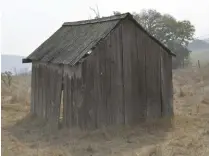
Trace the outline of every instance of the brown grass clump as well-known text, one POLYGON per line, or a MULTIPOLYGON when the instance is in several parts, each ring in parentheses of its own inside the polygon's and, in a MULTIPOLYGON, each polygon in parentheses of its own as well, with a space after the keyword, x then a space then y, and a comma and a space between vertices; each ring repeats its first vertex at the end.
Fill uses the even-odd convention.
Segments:
POLYGON ((179 96, 180 97, 184 97, 186 95, 184 91, 183 93, 183 91, 180 87, 179 96))

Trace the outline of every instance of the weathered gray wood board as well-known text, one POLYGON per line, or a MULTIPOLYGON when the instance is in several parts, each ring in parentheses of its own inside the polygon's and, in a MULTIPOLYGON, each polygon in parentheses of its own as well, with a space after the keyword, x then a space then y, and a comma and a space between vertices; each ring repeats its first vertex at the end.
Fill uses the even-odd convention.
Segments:
POLYGON ((173 59, 166 53, 162 52, 161 55, 162 55, 161 60, 161 86, 162 106, 162 115, 168 117, 173 116, 173 92, 172 75, 172 63, 171 59, 173 59))

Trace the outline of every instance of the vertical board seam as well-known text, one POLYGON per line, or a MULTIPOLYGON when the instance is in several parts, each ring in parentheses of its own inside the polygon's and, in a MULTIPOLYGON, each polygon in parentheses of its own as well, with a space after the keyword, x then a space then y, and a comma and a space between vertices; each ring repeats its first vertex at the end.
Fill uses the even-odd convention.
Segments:
POLYGON ((122 77, 122 96, 123 100, 122 98, 123 104, 122 103, 123 107, 122 109, 124 110, 122 110, 123 112, 123 118, 124 122, 123 120, 124 124, 126 123, 125 120, 125 104, 124 89, 124 73, 123 58, 123 28, 122 30, 123 26, 121 25, 120 29, 121 41, 120 39, 121 43, 121 46, 122 44, 121 49, 121 64, 122 68, 121 66, 122 70, 121 69, 122 77))

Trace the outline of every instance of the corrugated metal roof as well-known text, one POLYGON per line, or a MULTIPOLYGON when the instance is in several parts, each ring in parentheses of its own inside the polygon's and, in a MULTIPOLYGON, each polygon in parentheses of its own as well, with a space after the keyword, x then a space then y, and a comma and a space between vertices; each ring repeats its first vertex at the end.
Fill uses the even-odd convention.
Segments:
MULTIPOLYGON (((121 19, 126 18, 131 13, 126 13, 124 14, 118 15, 96 19, 90 20, 81 21, 73 22, 67 22, 63 24, 61 28, 60 28, 48 39, 42 44, 31 54, 27 58, 22 61, 24 62, 31 62, 32 60, 37 61, 54 63, 59 64, 67 64, 74 65, 89 51, 103 38, 110 33, 110 31, 114 29, 121 19)), ((155 40, 159 42, 156 38, 155 40)), ((165 50, 169 51, 168 49, 165 50)), ((160 45, 163 46, 165 45, 160 45)))

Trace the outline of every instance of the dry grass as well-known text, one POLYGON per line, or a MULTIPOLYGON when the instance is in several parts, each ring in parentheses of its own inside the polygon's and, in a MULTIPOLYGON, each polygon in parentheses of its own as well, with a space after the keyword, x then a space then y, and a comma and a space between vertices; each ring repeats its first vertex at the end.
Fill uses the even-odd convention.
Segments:
POLYGON ((11 88, 10 89, 2 87, 2 96, 3 100, 2 107, 2 155, 9 156, 17 155, 26 156, 40 156, 44 155, 49 156, 82 156, 87 155, 104 156, 108 155, 119 156, 172 156, 176 155, 199 156, 209 156, 209 71, 209 66, 199 69, 195 68, 191 68, 174 71, 173 77, 174 89, 174 106, 175 116, 172 120, 172 127, 167 125, 167 119, 160 119, 152 121, 133 127, 110 127, 91 132, 85 131, 82 132, 76 129, 70 131, 66 129, 63 129, 56 133, 49 132, 49 129, 46 123, 38 119, 28 115, 29 109, 29 85, 30 83, 26 77, 16 77, 11 88))
POLYGON ((30 100, 30 76, 13 76, 12 83, 13 84, 9 87, 7 86, 3 83, 0 85, 2 85, 1 92, 1 96, 3 103, 23 103, 27 105, 29 104, 30 100))

